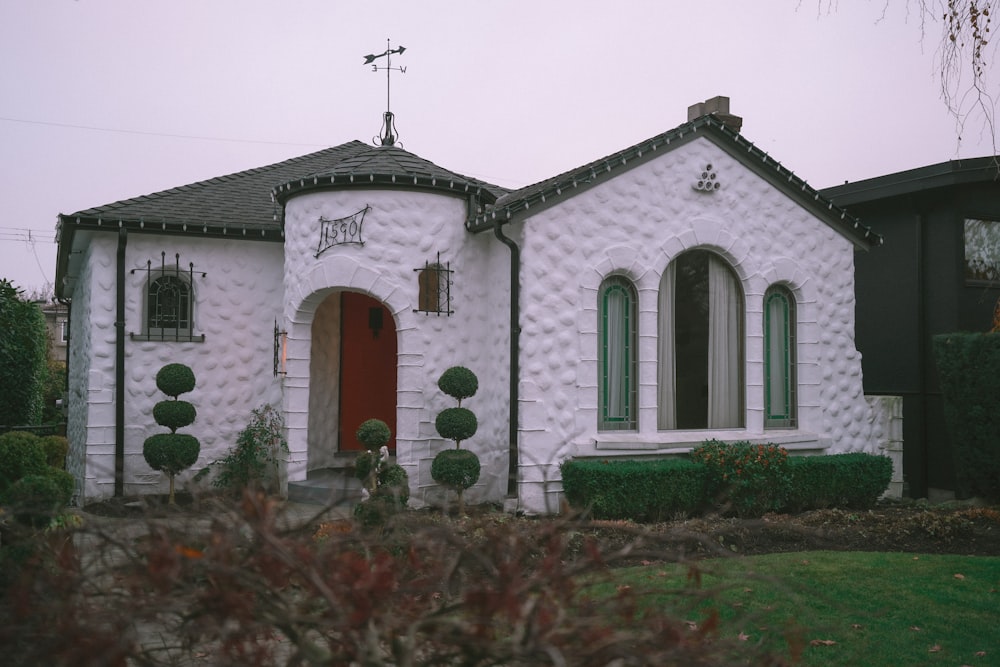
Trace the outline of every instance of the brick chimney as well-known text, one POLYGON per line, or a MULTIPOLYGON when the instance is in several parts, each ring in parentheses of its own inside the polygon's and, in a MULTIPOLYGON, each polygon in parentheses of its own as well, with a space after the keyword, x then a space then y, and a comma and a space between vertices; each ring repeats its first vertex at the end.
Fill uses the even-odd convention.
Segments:
POLYGON ((730 114, 730 99, 725 96, 717 96, 702 102, 698 103, 688 107, 688 122, 705 115, 714 115, 719 120, 736 132, 741 130, 743 120, 741 117, 730 114))

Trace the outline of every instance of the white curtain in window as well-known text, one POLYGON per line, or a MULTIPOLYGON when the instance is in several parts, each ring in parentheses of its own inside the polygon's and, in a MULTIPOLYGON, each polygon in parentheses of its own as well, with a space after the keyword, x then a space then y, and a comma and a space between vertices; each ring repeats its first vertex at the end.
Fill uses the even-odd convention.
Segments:
POLYGON ((739 353, 740 347, 739 334, 740 290, 733 275, 722 261, 712 256, 709 260, 709 309, 708 428, 740 427, 740 384, 739 353))
POLYGON ((629 296, 625 288, 620 285, 611 285, 606 292, 605 298, 606 318, 606 347, 605 351, 606 373, 606 414, 608 418, 617 421, 627 419, 628 383, 628 330, 629 296))
POLYGON ((657 385, 658 429, 676 429, 676 415, 675 323, 674 310, 674 288, 676 280, 676 265, 672 261, 667 267, 661 281, 658 298, 658 380, 657 385))
POLYGON ((767 301, 767 322, 766 339, 768 358, 767 378, 768 404, 767 417, 779 417, 786 418, 790 416, 788 405, 788 357, 787 353, 788 337, 788 305, 783 295, 773 293, 767 301))

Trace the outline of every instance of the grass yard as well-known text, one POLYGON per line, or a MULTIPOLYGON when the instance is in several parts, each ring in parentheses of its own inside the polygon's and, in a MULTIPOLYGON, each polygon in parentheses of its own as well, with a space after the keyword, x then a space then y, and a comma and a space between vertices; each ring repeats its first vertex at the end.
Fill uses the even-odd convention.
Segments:
POLYGON ((759 643, 796 665, 853 666, 1000 665, 1000 557, 907 554, 903 553, 815 551, 708 560, 688 565, 654 564, 615 570, 613 581, 596 586, 592 594, 612 595, 624 585, 641 592, 647 605, 669 605, 693 627, 711 625, 718 615, 717 635, 759 643))

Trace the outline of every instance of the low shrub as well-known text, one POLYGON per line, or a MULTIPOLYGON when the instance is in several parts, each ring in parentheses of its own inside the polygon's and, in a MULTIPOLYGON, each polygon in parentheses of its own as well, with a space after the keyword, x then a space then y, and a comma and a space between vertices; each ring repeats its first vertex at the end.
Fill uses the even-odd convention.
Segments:
POLYGON ((66 437, 57 435, 49 435, 40 438, 40 443, 44 451, 47 465, 61 469, 65 469, 66 461, 66 457, 68 453, 68 441, 66 437))
POLYGON ((694 514, 704 501, 708 471, 706 467, 680 458, 644 461, 570 460, 561 465, 562 483, 566 500, 575 510, 587 512, 596 519, 630 519, 643 522, 663 521, 680 514, 687 515, 694 514))
POLYGON ((12 484, 23 477, 30 475, 42 474, 46 467, 46 454, 39 438, 31 433, 16 431, 0 434, 0 494, 4 493, 12 484))
POLYGON ((74 479, 68 472, 51 467, 46 467, 43 472, 27 475, 14 482, 4 493, 0 502, 9 507, 17 520, 26 525, 34 527, 47 527, 52 520, 71 500, 74 489, 74 479))
POLYGON ((790 494, 784 509, 791 511, 802 511, 832 507, 838 508, 865 509, 872 507, 889 486, 892 473, 892 462, 888 457, 863 453, 848 453, 834 455, 794 457, 788 460, 791 481, 790 494))
POLYGON ((773 444, 755 444, 743 441, 732 443, 710 440, 695 448, 691 454, 691 461, 706 465, 708 483, 706 491, 716 508, 724 513, 737 515, 741 517, 757 517, 771 511, 776 511, 785 505, 791 486, 791 480, 788 470, 788 454, 785 449, 773 444))

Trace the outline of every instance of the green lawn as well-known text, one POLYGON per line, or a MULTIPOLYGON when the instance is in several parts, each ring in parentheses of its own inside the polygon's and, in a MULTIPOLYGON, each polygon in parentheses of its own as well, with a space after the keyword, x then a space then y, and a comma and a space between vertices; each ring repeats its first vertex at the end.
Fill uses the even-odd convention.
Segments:
POLYGON ((683 619, 703 625, 716 609, 719 619, 718 635, 762 644, 786 659, 804 665, 884 666, 957 665, 1000 665, 1000 557, 983 557, 854 552, 803 552, 705 561, 693 565, 653 564, 614 571, 613 582, 598 585, 592 593, 610 596, 623 585, 642 592, 648 604, 668 605, 683 619))

